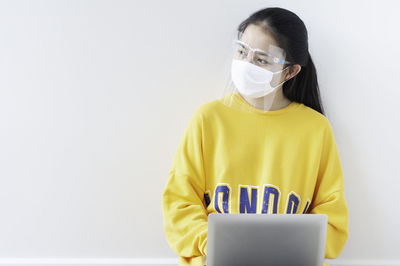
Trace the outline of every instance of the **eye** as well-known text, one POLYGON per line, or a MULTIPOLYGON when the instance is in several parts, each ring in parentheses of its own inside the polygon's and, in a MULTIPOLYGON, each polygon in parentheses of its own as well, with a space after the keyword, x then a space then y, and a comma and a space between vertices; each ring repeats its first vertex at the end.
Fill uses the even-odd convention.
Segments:
POLYGON ((239 56, 246 56, 247 54, 248 53, 244 50, 238 50, 237 52, 239 56))
POLYGON ((260 59, 258 59, 258 63, 259 62, 263 64, 269 64, 266 60, 260 59))

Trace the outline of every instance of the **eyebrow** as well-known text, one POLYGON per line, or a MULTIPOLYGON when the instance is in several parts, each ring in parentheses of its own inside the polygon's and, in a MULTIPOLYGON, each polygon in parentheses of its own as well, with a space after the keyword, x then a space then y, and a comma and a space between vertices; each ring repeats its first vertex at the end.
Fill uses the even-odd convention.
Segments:
MULTIPOLYGON (((264 55, 271 56, 273 55, 263 50, 256 48, 252 48, 253 50, 258 52, 264 55)), ((248 44, 239 40, 238 40, 239 42, 237 43, 243 47, 247 48, 247 47, 251 48, 248 44)))

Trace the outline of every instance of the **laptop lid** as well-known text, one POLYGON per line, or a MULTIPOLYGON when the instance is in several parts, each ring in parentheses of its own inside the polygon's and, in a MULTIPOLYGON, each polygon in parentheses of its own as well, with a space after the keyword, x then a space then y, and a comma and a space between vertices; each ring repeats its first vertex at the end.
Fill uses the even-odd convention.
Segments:
POLYGON ((206 266, 227 266, 244 265, 251 266, 271 265, 278 266, 282 265, 313 266, 322 266, 324 262, 326 233, 328 217, 324 214, 268 214, 210 213, 208 217, 207 252, 206 261, 206 266))

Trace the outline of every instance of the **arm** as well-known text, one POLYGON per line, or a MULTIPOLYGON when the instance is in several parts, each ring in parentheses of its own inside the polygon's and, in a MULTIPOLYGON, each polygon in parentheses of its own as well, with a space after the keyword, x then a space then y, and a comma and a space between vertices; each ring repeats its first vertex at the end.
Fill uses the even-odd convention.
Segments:
POLYGON ((320 167, 319 167, 317 180, 313 198, 313 202, 310 208, 310 213, 316 214, 320 213, 328 216, 327 234, 326 239, 325 258, 329 259, 333 259, 338 257, 344 247, 348 237, 348 210, 344 192, 343 173, 337 147, 330 123, 327 119, 327 124, 324 131, 323 142, 323 146, 321 152, 320 167))
POLYGON ((208 215, 203 202, 205 187, 205 181, 203 165, 203 121, 201 113, 199 109, 197 109, 187 127, 175 155, 173 162, 164 191, 162 195, 162 205, 165 235, 168 243, 175 253, 180 256, 180 261, 179 265, 199 265, 203 266, 201 257, 206 255, 207 234, 207 228, 208 215))

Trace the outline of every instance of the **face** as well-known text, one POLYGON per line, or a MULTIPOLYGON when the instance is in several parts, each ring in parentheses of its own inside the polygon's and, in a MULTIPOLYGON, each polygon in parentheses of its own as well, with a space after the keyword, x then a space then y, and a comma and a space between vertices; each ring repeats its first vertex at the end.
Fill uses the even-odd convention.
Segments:
MULTIPOLYGON (((253 49, 259 49, 268 53, 270 55, 263 55, 263 53, 256 52, 252 57, 252 52, 248 52, 249 50, 244 48, 242 49, 240 45, 236 54, 235 55, 236 58, 244 60, 248 60, 249 62, 261 67, 265 68, 273 72, 279 71, 287 67, 282 64, 274 63, 271 58, 285 59, 285 51, 279 47, 275 39, 265 30, 261 26, 250 24, 246 28, 241 37, 240 40, 249 46, 253 49), (269 57, 270 59, 266 58, 269 57)), ((300 65, 296 64, 296 65, 289 67, 279 74, 275 74, 270 84, 278 84, 283 81, 295 76, 301 69, 300 65)))

